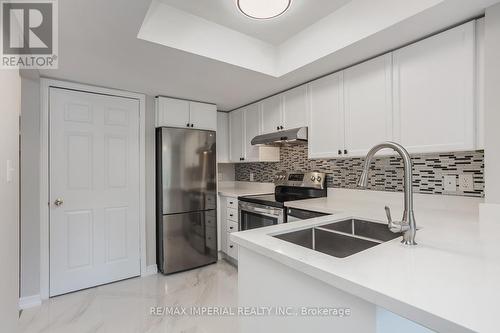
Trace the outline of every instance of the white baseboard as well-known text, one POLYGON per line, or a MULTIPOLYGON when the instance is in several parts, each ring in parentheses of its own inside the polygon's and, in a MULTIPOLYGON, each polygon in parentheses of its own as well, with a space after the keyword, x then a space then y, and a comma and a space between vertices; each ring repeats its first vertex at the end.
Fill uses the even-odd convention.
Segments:
POLYGON ((158 273, 157 266, 156 264, 148 266, 147 265, 146 272, 142 275, 143 277, 147 276, 154 275, 158 273))
POLYGON ((39 306, 43 303, 42 302, 40 295, 32 295, 34 296, 21 297, 19 300, 19 309, 23 310, 39 306))

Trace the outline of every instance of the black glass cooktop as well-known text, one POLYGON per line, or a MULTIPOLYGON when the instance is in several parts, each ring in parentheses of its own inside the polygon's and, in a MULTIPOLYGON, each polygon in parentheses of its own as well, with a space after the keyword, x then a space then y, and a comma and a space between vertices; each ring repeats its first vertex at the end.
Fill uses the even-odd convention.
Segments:
POLYGON ((326 189, 318 189, 297 187, 281 186, 277 186, 274 194, 269 194, 239 197, 238 199, 242 201, 275 207, 284 208, 284 202, 308 199, 322 197, 326 197, 326 189))

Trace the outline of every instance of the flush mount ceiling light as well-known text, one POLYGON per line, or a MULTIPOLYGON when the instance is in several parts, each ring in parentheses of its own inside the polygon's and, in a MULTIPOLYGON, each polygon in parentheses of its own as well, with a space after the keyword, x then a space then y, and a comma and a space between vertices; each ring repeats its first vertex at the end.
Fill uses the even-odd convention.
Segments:
POLYGON ((238 8, 244 15, 253 19, 257 19, 261 20, 270 19, 277 17, 285 13, 290 7, 292 0, 236 0, 238 8))

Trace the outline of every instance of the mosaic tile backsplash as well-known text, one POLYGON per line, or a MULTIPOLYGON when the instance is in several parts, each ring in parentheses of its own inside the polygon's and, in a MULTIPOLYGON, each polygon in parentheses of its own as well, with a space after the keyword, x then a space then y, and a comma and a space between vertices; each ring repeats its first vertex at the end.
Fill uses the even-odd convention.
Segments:
MULTIPOLYGON (((478 197, 484 197, 484 151, 471 151, 469 152, 462 152, 431 154, 416 154, 412 156, 414 176, 413 183, 413 189, 415 193, 439 194, 478 197), (462 174, 472 174, 474 182, 474 191, 461 192, 458 185, 458 177, 462 174), (443 185, 443 179, 445 175, 456 175, 457 183, 456 192, 445 192, 443 185)), ((272 163, 259 163, 237 164, 235 170, 237 181, 250 181, 250 173, 254 173, 254 182, 272 182, 276 172, 283 171, 318 171, 327 173, 327 186, 331 188, 342 188, 357 189, 357 182, 362 171, 363 158, 346 158, 327 160, 308 160, 307 146, 287 146, 280 149, 280 162, 272 163)), ((399 156, 382 156, 376 158, 371 168, 368 189, 387 191, 403 191, 403 164, 399 156)))

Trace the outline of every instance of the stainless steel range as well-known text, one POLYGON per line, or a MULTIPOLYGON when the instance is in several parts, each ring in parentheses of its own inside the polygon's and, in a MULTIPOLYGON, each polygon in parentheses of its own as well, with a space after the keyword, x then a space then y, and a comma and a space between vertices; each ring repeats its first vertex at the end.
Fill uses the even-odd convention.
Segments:
POLYGON ((280 172, 275 177, 275 193, 271 194, 239 197, 239 211, 240 231, 275 225, 287 222, 285 210, 284 202, 314 198, 324 197, 328 196, 325 184, 325 174, 318 172, 305 172, 307 173, 295 172, 291 173, 285 172, 280 172))

